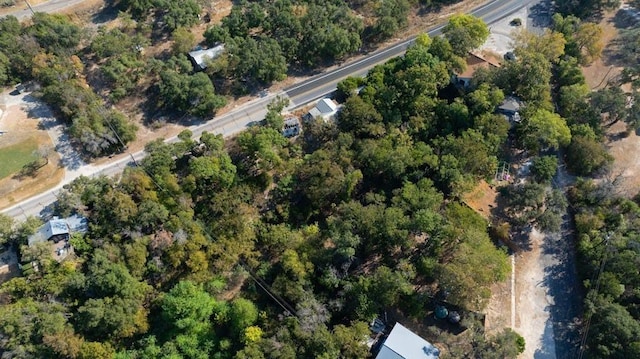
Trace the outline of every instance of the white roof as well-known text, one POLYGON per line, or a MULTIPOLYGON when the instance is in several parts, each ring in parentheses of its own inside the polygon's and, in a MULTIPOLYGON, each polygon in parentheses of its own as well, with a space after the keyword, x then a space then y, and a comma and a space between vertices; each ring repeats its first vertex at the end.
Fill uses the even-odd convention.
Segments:
POLYGON ((408 329, 397 322, 381 348, 375 359, 438 359, 440 353, 438 349, 431 344, 408 329))
POLYGON ((334 113, 337 109, 337 104, 332 100, 328 98, 324 98, 317 102, 316 108, 320 111, 321 115, 328 115, 334 113))
POLYGON ((207 68, 206 61, 210 59, 214 59, 220 55, 224 50, 224 43, 219 45, 212 48, 200 50, 189 52, 189 55, 200 69, 204 69, 207 68))

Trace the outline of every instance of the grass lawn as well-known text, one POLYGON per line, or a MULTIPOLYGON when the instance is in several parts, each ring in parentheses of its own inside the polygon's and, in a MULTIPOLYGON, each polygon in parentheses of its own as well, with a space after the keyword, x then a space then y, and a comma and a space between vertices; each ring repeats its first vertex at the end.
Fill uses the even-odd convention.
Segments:
POLYGON ((0 148, 0 180, 21 170, 23 166, 37 158, 34 154, 38 147, 36 140, 31 138, 22 142, 12 145, 6 147, 0 148))

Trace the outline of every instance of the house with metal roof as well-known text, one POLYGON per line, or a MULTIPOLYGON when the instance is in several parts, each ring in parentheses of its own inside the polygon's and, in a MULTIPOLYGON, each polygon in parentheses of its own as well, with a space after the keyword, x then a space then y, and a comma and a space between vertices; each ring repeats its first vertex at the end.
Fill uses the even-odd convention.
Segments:
POLYGON ((399 323, 396 323, 389 335, 385 340, 381 347, 376 359, 439 359, 440 352, 437 348, 399 323))
POLYGON ((218 57, 223 53, 225 48, 224 44, 221 44, 214 47, 207 49, 201 49, 189 52, 189 57, 194 66, 195 70, 199 71, 203 70, 207 68, 207 62, 218 57))
POLYGON ((304 117, 305 120, 309 121, 316 118, 320 117, 326 121, 332 119, 337 112, 338 106, 332 99, 328 98, 323 98, 317 102, 316 106, 309 111, 304 117))
POLYGON ((32 246, 38 243, 45 242, 50 240, 57 243, 62 240, 69 240, 70 231, 69 227, 66 221, 57 217, 53 217, 53 218, 40 227, 38 231, 28 238, 28 245, 32 246))
POLYGON ((78 215, 74 215, 70 217, 62 219, 54 217, 39 228, 38 231, 28 238, 28 246, 31 247, 43 243, 48 243, 52 254, 52 258, 59 262, 74 251, 70 243, 71 233, 85 233, 88 229, 88 222, 86 218, 78 215))

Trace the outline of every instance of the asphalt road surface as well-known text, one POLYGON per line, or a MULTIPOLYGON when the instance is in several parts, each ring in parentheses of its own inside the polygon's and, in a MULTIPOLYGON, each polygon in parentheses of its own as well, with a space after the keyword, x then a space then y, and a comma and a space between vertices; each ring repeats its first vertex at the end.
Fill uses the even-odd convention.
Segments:
MULTIPOLYGON (((255 100, 200 125, 193 126, 189 129, 194 133, 194 137, 198 137, 203 131, 218 133, 228 136, 239 132, 248 126, 262 120, 267 110, 267 104, 277 96, 289 98, 291 103, 290 109, 309 103, 334 91, 338 82, 349 76, 362 76, 371 68, 392 58, 403 54, 410 45, 415 41, 415 36, 400 43, 373 53, 364 58, 347 64, 335 70, 318 75, 288 88, 283 92, 255 100)), ((19 203, 1 211, 18 220, 22 220, 31 215, 39 215, 46 207, 55 202, 57 194, 65 183, 62 183, 56 187, 19 203)), ((473 10, 471 14, 481 18, 488 24, 508 16, 523 7, 537 0, 494 0, 473 10)), ((102 166, 89 166, 83 174, 89 176, 105 175, 112 176, 121 172, 133 159, 140 160, 145 156, 144 151, 140 151, 102 166)), ((55 11, 83 0, 53 0, 34 7, 39 11, 55 11)), ((440 25, 427 32, 432 36, 437 35, 444 26, 440 25)), ((177 139, 172 138, 167 140, 173 142, 177 139)))
MULTIPOLYGON (((67 8, 77 4, 81 3, 86 0, 51 0, 46 2, 45 2, 32 6, 34 12, 41 12, 50 13, 59 12, 67 8)), ((8 15, 12 15, 21 20, 30 17, 32 14, 31 10, 28 8, 24 0, 19 0, 16 4, 16 9, 7 13, 0 15, 0 18, 8 15)))

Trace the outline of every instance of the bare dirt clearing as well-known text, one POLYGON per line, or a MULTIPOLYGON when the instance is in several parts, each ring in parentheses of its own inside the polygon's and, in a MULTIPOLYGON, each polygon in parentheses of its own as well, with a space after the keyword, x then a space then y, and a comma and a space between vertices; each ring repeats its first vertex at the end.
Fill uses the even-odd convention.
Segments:
POLYGON ((609 140, 607 144, 610 154, 615 158, 610 173, 610 178, 613 182, 615 186, 616 194, 631 198, 640 192, 640 137, 635 131, 625 138, 621 134, 626 131, 626 125, 620 121, 609 128, 609 140))
POLYGON ((617 45, 614 40, 618 35, 620 29, 628 27, 632 24, 631 19, 623 9, 618 10, 605 13, 603 18, 598 24, 602 28, 603 32, 602 40, 604 48, 601 58, 595 61, 590 65, 582 68, 588 86, 592 89, 599 89, 607 86, 609 82, 617 79, 621 72, 622 68, 616 59, 617 53, 617 45))

